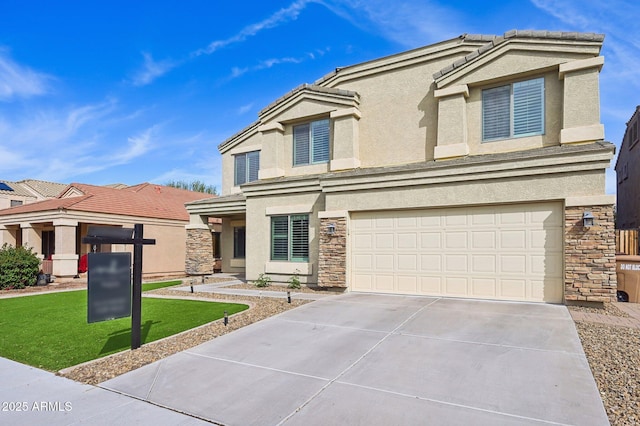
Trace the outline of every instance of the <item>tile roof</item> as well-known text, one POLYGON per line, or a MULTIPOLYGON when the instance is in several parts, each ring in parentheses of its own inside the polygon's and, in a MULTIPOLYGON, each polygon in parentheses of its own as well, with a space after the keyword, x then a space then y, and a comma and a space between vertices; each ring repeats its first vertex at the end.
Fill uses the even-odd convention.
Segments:
POLYGON ((569 32, 534 30, 512 30, 505 32, 503 36, 472 34, 465 34, 460 37, 465 41, 486 42, 483 46, 471 53, 433 74, 434 81, 450 73, 508 40, 516 38, 523 39, 543 39, 556 40, 579 41, 594 42, 601 43, 604 39, 604 34, 591 33, 569 32))
POLYGON ((107 187, 76 183, 72 183, 56 198, 6 209, 0 211, 0 216, 47 211, 66 210, 151 218, 182 220, 187 221, 189 216, 184 206, 185 203, 211 197, 211 194, 200 193, 159 185, 145 183, 120 189, 107 187), (83 195, 68 195, 80 191, 83 195))
POLYGON ((14 195, 19 196, 27 197, 36 198, 34 194, 29 191, 21 185, 16 182, 1 180, 0 179, 0 183, 3 183, 10 187, 14 191, 4 190, 0 190, 0 194, 14 195))
POLYGON ((63 189, 64 190, 68 185, 67 184, 44 181, 40 180, 30 179, 26 179, 18 182, 29 187, 46 198, 57 197, 63 189))

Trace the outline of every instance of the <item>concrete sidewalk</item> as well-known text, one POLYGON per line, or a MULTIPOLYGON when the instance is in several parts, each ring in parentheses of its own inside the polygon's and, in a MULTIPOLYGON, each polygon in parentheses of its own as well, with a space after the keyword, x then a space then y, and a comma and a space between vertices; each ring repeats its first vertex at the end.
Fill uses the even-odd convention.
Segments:
POLYGON ((0 422, 2 426, 45 425, 49 426, 82 424, 110 426, 120 424, 127 425, 134 424, 159 426, 166 425, 202 425, 210 423, 183 414, 101 388, 83 384, 57 376, 52 373, 21 364, 4 358, 0 358, 0 422))

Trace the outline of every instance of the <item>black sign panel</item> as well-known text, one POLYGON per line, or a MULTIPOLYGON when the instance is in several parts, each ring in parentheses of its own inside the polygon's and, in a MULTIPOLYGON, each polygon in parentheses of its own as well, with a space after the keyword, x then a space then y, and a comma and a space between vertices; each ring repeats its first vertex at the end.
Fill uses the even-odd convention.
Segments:
POLYGON ((131 284, 131 253, 88 253, 88 322, 90 323, 131 316, 132 289, 131 284))

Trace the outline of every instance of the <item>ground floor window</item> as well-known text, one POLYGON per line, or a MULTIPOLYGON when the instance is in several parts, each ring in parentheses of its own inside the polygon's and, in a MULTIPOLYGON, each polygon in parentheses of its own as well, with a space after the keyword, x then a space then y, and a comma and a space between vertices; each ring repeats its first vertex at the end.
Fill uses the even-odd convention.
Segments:
POLYGON ((234 227, 234 258, 240 258, 245 259, 245 242, 246 228, 243 226, 239 227, 234 227))
POLYGON ((274 260, 300 262, 306 262, 309 258, 309 219, 308 215, 291 215, 287 216, 273 216, 271 220, 271 259, 274 260))
POLYGON ((42 242, 41 253, 44 257, 44 259, 50 259, 53 254, 54 254, 55 250, 55 235, 54 231, 42 231, 42 242))

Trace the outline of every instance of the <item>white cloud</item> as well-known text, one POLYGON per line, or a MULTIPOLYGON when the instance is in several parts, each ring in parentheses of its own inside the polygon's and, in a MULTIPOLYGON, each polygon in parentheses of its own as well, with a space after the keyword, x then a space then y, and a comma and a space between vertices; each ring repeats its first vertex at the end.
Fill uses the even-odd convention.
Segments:
POLYGON ((243 115, 249 112, 254 107, 254 103, 248 103, 250 104, 243 105, 239 107, 236 111, 237 115, 243 115))
POLYGON ((146 52, 142 52, 144 63, 142 68, 134 74, 131 80, 132 84, 136 86, 141 86, 148 85, 156 79, 162 76, 178 65, 178 63, 170 60, 155 61, 150 53, 146 52))
POLYGON ((297 0, 285 8, 279 10, 267 18, 259 22, 246 26, 236 34, 226 39, 212 41, 206 48, 199 49, 193 52, 191 56, 209 55, 220 49, 229 45, 245 41, 248 38, 256 35, 263 30, 274 28, 289 21, 295 20, 308 4, 312 2, 311 0, 297 0))
POLYGON ((464 32, 461 28, 462 19, 459 12, 433 1, 413 0, 401 0, 392 2, 385 0, 323 0, 319 2, 337 15, 345 19, 355 26, 365 31, 376 33, 407 48, 415 47, 430 43, 441 41, 445 37, 454 37, 464 32))
POLYGON ((26 98, 44 94, 48 92, 48 83, 53 77, 43 73, 37 72, 26 66, 17 63, 11 59, 6 49, 0 48, 0 101, 10 101, 16 98, 26 98))

